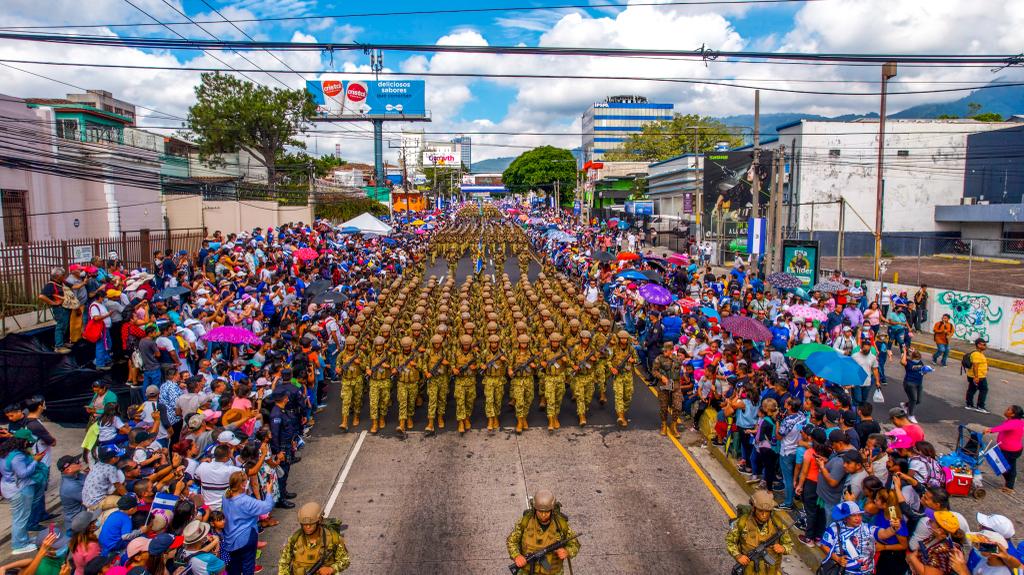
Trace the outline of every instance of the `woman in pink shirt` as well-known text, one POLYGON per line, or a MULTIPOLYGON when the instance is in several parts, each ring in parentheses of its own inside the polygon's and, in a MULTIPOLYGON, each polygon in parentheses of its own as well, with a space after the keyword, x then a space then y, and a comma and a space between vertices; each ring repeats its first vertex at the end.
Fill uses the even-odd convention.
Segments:
POLYGON ((999 446, 1008 464, 1008 470, 1003 475, 1006 484, 1001 490, 1007 493, 1013 493, 1015 482, 1017 461, 1024 449, 1022 442, 1024 438, 1024 408, 1018 405, 1011 405, 1004 413, 1005 421, 997 426, 986 430, 986 433, 996 433, 999 446))

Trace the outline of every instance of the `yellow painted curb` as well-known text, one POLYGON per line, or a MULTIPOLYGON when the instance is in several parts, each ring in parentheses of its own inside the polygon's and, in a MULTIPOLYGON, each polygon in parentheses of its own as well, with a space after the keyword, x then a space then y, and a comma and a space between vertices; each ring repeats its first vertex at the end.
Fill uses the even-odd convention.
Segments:
POLYGON ((1019 265, 1023 262, 1020 260, 1005 258, 982 256, 973 256, 954 254, 936 254, 934 257, 945 259, 965 261, 971 260, 988 263, 993 263, 1011 265, 1019 265))
MULTIPOLYGON (((1013 362, 987 357, 989 366, 1020 374, 1024 374, 1024 363, 1013 362)), ((934 353, 936 349, 935 345, 923 342, 919 343, 915 342, 911 346, 927 352, 934 353)), ((949 354, 950 359, 958 360, 962 359, 964 353, 960 351, 951 349, 949 354)))

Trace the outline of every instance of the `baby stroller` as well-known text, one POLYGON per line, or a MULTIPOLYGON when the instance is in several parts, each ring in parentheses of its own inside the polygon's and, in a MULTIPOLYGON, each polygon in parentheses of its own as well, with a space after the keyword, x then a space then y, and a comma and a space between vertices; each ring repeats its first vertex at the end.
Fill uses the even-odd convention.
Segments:
POLYGON ((957 444, 954 452, 939 457, 939 462, 943 467, 946 473, 946 487, 950 495, 964 497, 969 496, 979 500, 985 497, 986 493, 983 487, 983 475, 981 469, 986 460, 985 456, 989 451, 997 446, 999 442, 993 441, 986 444, 984 438, 985 427, 977 424, 960 424, 958 428, 957 444))

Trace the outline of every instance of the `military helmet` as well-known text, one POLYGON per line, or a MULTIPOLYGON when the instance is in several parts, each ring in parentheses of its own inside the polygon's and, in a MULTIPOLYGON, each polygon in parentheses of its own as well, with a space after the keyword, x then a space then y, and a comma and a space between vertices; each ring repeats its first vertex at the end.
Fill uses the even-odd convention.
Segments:
POLYGON ((530 342, 530 338, 528 335, 522 334, 517 337, 517 342, 520 344, 529 344, 530 342))
POLYGON ((469 322, 465 322, 463 328, 468 331, 472 330, 475 330, 475 325, 476 324, 471 321, 469 322))
POLYGON ((582 324, 580 322, 577 318, 571 318, 569 322, 569 326, 572 327, 578 327, 582 324))
POLYGON ((460 344, 465 346, 466 345, 471 345, 473 342, 473 338, 468 335, 462 335, 459 339, 460 344))
POLYGON ((488 343, 499 343, 500 341, 500 337, 496 335, 490 335, 488 338, 488 343))
POLYGON ((770 511, 774 509, 776 505, 775 499, 772 493, 766 490, 758 490, 751 496, 750 503, 755 510, 766 511, 770 511))
POLYGON ((375 337, 373 342, 375 346, 383 346, 386 342, 385 338, 381 336, 376 336, 378 337, 375 337))
POLYGON ((443 342, 443 336, 439 333, 432 335, 431 340, 430 340, 432 344, 439 344, 443 342))
POLYGON ((349 335, 351 336, 346 337, 345 342, 346 347, 354 346, 358 344, 358 340, 355 336, 349 335))
POLYGON ((385 323, 385 324, 381 326, 381 332, 384 333, 390 333, 392 330, 392 325, 389 323, 385 323))
POLYGON ((545 511, 549 512, 554 510, 556 502, 554 495, 550 490, 544 489, 540 489, 534 495, 532 504, 535 511, 545 511))
POLYGON ((592 337, 592 333, 588 330, 582 330, 579 335, 581 339, 591 339, 592 337))
POLYGON ((555 324, 552 320, 548 320, 543 323, 543 328, 546 330, 552 330, 556 328, 555 324))
POLYGON ((562 336, 559 332, 554 332, 549 336, 550 341, 554 342, 558 342, 562 341, 563 337, 562 336))
POLYGON ((493 331, 497 330, 499 326, 498 325, 496 321, 489 321, 486 325, 486 329, 489 331, 493 331))
POLYGON ((318 523, 322 519, 323 513, 322 508, 320 504, 316 502, 308 502, 299 507, 297 514, 299 524, 306 525, 318 523))
POLYGON ((617 337, 620 339, 624 339, 628 340, 630 336, 630 334, 625 330, 619 330, 618 334, 617 332, 617 337))
POLYGON ((599 325, 602 327, 611 327, 612 323, 609 319, 605 318, 604 318, 600 320, 599 325))
POLYGON ((421 323, 415 322, 411 325, 411 330, 416 331, 420 331, 423 329, 423 325, 421 323))
POLYGON ((441 323, 436 326, 436 331, 441 334, 443 334, 447 333, 450 329, 447 324, 443 323, 441 323))
POLYGON ((401 347, 406 348, 411 348, 414 342, 412 338, 408 336, 404 336, 406 337, 401 338, 400 343, 401 347))

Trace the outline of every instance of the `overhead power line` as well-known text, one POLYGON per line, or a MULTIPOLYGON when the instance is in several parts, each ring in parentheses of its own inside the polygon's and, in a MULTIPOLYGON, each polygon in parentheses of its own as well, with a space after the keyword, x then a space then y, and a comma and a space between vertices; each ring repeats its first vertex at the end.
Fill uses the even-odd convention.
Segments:
MULTIPOLYGON (((589 3, 492 7, 397 11, 383 12, 360 12, 314 15, 254 18, 238 18, 228 21, 236 23, 303 21, 329 19, 346 19, 382 17, 429 16, 439 15, 491 13, 548 10, 571 10, 609 8, 625 8, 637 6, 676 7, 719 5, 800 4, 825 0, 690 0, 688 1, 642 2, 632 2, 627 5, 619 2, 589 3)), ((5 30, 101 28, 144 27, 156 26, 158 24, 118 23, 107 23, 103 24, 16 26, 0 27, 5 30)), ((170 25, 203 24, 215 24, 221 22, 214 20, 185 22, 166 22, 170 25)))

